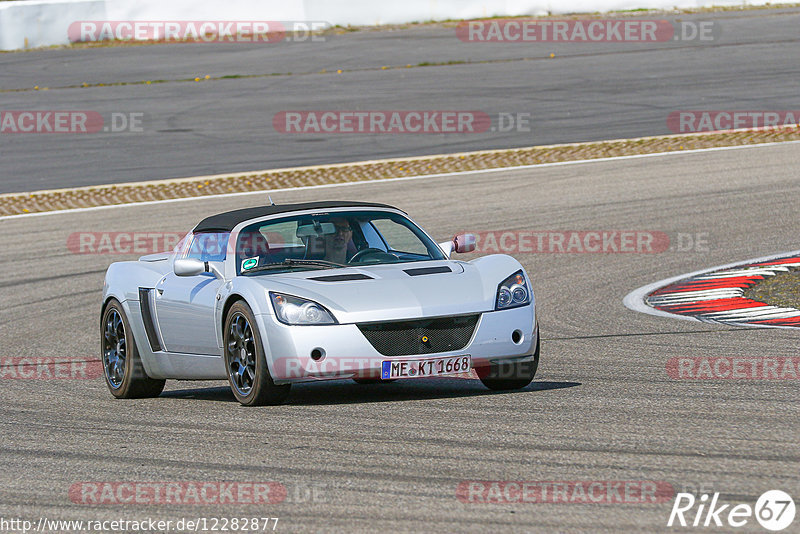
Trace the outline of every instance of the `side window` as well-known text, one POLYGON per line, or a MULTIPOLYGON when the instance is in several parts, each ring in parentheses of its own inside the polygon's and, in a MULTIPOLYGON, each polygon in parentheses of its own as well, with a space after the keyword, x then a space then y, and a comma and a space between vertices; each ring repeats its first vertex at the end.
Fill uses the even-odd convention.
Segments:
POLYGON ((186 253, 185 257, 198 259, 202 261, 225 261, 229 236, 229 233, 200 233, 193 236, 191 245, 186 253))
POLYGON ((381 235, 388 246, 390 251, 403 252, 428 256, 429 253, 424 244, 408 227, 388 219, 376 219, 371 222, 375 228, 381 235))

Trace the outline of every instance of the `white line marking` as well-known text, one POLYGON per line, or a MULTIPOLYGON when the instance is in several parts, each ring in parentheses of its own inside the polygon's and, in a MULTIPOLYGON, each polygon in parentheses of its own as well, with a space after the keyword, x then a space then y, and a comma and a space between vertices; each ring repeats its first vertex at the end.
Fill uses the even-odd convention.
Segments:
MULTIPOLYGON (((720 270, 733 268, 748 264, 777 260, 786 257, 800 255, 800 250, 735 262, 672 277, 640 287, 632 291, 624 297, 623 304, 630 310, 651 315, 675 319, 699 322, 708 322, 692 316, 674 314, 650 307, 645 302, 645 298, 651 293, 670 284, 686 279, 720 270)), ((743 323, 729 323, 728 325, 747 327, 796 329, 798 327, 770 325, 755 325, 743 323)))
POLYGON ((681 298, 683 297, 671 298, 657 296, 659 297, 649 297, 647 301, 649 305, 668 306, 700 302, 705 302, 709 301, 742 297, 744 292, 740 289, 738 290, 729 292, 710 295, 699 295, 695 297, 681 298))
MULTIPOLYGON (((800 143, 800 141, 778 142, 687 150, 580 160, 475 170, 371 180, 274 189, 267 189, 259 191, 228 193, 223 194, 118 204, 61 210, 12 215, 0 216, 0 220, 6 220, 60 214, 66 214, 135 206, 225 198, 252 195, 263 195, 273 193, 370 184, 395 182, 489 173, 573 165, 597 163, 656 157, 695 154, 720 151, 770 147, 774 146, 800 143)), ((183 181, 200 180, 207 177, 200 176, 178 179, 183 181)), ((452 154, 442 154, 438 156, 449 156, 452 154)), ((125 183, 116 185, 124 187, 125 183)), ((254 174, 252 173, 236 173, 240 174, 254 174)), ((218 176, 232 176, 230 175, 214 175, 218 176)))
POLYGON ((735 316, 740 315, 744 317, 754 315, 775 313, 778 312, 782 313, 788 310, 797 312, 796 311, 788 308, 781 308, 774 306, 766 305, 768 306, 758 306, 713 312, 704 313, 705 316, 715 318, 723 318, 729 316, 735 316))
POLYGON ((745 269, 733 271, 729 271, 724 273, 711 274, 699 277, 698 280, 710 280, 730 278, 745 276, 750 277, 759 275, 772 276, 776 275, 775 271, 788 271, 788 268, 784 266, 776 266, 773 268, 766 269, 762 267, 755 267, 751 269, 745 269))
POLYGON ((750 321, 754 320, 779 319, 796 317, 800 316, 800 311, 790 308, 781 308, 770 306, 750 308, 720 312, 703 314, 704 317, 716 320, 725 321, 736 321, 745 320, 750 321))
POLYGON ((685 298, 689 299, 704 300, 712 300, 720 298, 720 295, 737 294, 742 292, 742 288, 729 287, 731 288, 720 288, 707 290, 689 291, 685 291, 655 295, 649 298, 652 300, 681 300, 685 298))

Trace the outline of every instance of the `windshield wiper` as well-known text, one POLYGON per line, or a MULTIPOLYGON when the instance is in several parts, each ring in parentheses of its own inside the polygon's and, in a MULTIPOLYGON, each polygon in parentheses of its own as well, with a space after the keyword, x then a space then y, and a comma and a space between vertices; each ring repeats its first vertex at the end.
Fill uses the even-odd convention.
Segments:
POLYGON ((267 264, 251 269, 242 272, 242 274, 283 268, 296 266, 305 267, 316 267, 339 268, 348 267, 348 265, 338 263, 325 260, 297 259, 287 259, 281 262, 267 264))

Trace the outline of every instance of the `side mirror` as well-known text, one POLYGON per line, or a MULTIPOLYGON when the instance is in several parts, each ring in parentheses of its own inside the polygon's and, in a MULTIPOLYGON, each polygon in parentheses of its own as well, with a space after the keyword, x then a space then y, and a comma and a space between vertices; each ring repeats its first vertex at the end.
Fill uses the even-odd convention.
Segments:
POLYGON ((176 259, 173 264, 173 270, 176 275, 180 277, 187 277, 200 275, 206 272, 212 272, 219 280, 223 278, 222 273, 213 265, 195 258, 184 258, 182 259, 176 259))
POLYGON ((173 264, 173 270, 176 275, 182 277, 196 276, 206 272, 206 264, 198 259, 192 258, 186 258, 184 259, 176 259, 173 264))
POLYGON ((464 234, 456 235, 451 241, 440 243, 439 244, 448 259, 449 259, 453 252, 462 253, 466 253, 474 251, 476 247, 476 238, 474 234, 464 234))

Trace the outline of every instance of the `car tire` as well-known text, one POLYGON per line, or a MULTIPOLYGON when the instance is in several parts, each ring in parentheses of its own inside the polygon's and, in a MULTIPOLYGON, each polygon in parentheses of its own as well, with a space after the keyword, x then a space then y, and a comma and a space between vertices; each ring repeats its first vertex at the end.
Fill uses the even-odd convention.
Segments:
POLYGON ((141 361, 128 319, 121 304, 115 299, 111 299, 104 309, 101 319, 101 361, 104 371, 105 382, 114 397, 124 399, 158 397, 163 390, 166 381, 154 379, 147 376, 141 361))
POLYGON ((535 351, 531 360, 517 363, 503 362, 475 369, 478 376, 482 383, 489 389, 499 391, 520 389, 529 385, 535 376, 538 368, 540 349, 540 339, 537 334, 537 339, 535 351))
POLYGON ((271 376, 266 361, 262 340, 251 309, 244 301, 238 301, 232 305, 226 317, 224 329, 224 356, 227 375, 231 389, 236 399, 244 406, 259 406, 280 404, 288 397, 291 385, 276 385, 271 376))

